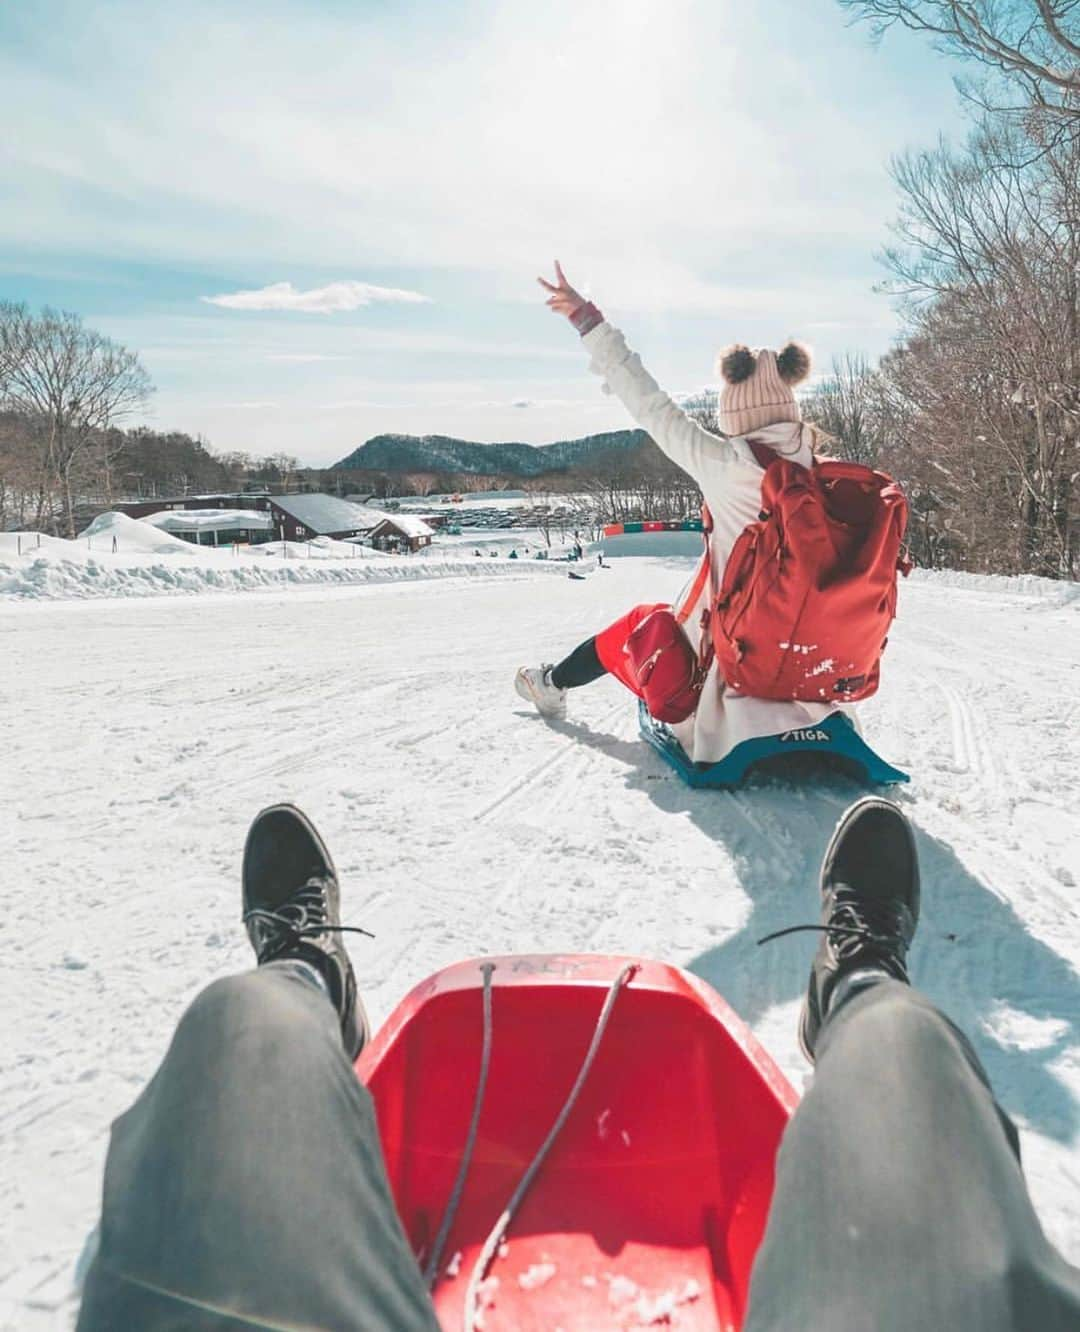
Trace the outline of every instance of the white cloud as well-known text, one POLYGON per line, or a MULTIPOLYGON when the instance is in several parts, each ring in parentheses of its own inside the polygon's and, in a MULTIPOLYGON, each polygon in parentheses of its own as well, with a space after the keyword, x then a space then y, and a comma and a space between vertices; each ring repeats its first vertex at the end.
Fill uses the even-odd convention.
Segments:
POLYGON ((376 303, 399 303, 422 304, 430 303, 429 298, 419 293, 397 288, 389 288, 352 280, 343 280, 304 291, 296 289, 290 281, 274 283, 263 288, 202 297, 203 302, 230 309, 253 311, 296 311, 325 314, 351 311, 376 303))

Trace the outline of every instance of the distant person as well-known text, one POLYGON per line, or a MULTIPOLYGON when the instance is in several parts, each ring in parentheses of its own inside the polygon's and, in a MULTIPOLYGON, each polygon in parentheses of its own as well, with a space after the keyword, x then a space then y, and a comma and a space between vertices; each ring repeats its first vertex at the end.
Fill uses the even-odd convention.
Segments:
MULTIPOLYGON (((439 1332, 430 1297, 393 1205, 372 1098, 351 1065, 370 1035, 351 963, 341 941, 338 879, 328 850, 310 820, 293 806, 262 810, 248 832, 242 867, 243 919, 256 956, 256 969, 214 981, 187 1008, 158 1070, 129 1110, 114 1122, 105 1170, 99 1245, 87 1271, 77 1332, 238 1332, 242 1329, 381 1332, 439 1332)), ((767 1226, 753 1268, 743 1332, 1075 1332, 1080 1326, 1080 1270, 1068 1265, 1043 1235, 1021 1172, 1016 1129, 995 1100, 986 1074, 966 1037, 908 981, 907 954, 919 921, 920 885, 914 838, 900 810, 871 797, 850 808, 835 831, 820 874, 820 925, 796 927, 821 931, 800 1019, 800 1042, 816 1073, 782 1138, 767 1226)), ((422 1056, 409 1075, 424 1084, 422 1056)), ((717 1197, 718 1212, 740 1200, 717 1197)), ((563 1225, 582 1224, 569 1209, 563 1225)), ((462 1049, 463 1068, 476 1052, 462 1049)))
MULTIPOLYGON (((702 614, 712 608, 733 546, 746 528, 760 517, 764 469, 754 449, 770 460, 776 455, 808 469, 814 464, 814 446, 822 436, 813 425, 804 422, 793 388, 810 374, 810 354, 804 346, 792 341, 778 351, 734 345, 720 354, 717 365, 722 380, 717 420, 724 437, 713 434, 679 407, 645 370, 638 355, 629 349, 622 333, 570 285, 557 262, 555 284, 539 278, 553 312, 565 316, 580 334, 593 370, 667 456, 691 476, 702 492, 713 521, 709 544, 711 579, 698 579, 673 604, 692 652, 703 656, 702 614)), ((692 762, 709 764, 720 760, 740 741, 752 736, 817 725, 840 706, 832 697, 823 702, 769 701, 728 689, 715 656, 711 659, 694 713, 671 728, 692 762)), ((669 607, 669 602, 640 605, 555 663, 518 669, 515 691, 547 718, 565 717, 568 692, 612 673, 637 694, 624 649, 633 630, 652 612, 669 607)))

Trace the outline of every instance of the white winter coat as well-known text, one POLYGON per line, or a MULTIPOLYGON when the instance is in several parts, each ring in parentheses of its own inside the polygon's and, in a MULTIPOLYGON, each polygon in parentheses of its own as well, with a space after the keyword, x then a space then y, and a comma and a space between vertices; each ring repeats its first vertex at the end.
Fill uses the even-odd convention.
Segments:
MULTIPOLYGON (((690 417, 657 385, 617 328, 604 321, 584 336, 583 343, 591 357, 590 369, 603 378, 605 391, 614 394, 669 458, 691 476, 700 488, 714 520, 710 552, 717 587, 737 537, 759 515, 762 470, 745 438, 724 439, 712 434, 690 417)), ((815 725, 841 709, 835 705, 753 699, 728 690, 713 661, 695 716, 671 728, 693 762, 716 763, 744 740, 815 725)), ((813 459, 808 433, 801 424, 788 422, 753 431, 753 439, 807 467, 813 459)), ((684 625, 696 649, 700 639, 700 617, 710 590, 707 585, 684 625)))

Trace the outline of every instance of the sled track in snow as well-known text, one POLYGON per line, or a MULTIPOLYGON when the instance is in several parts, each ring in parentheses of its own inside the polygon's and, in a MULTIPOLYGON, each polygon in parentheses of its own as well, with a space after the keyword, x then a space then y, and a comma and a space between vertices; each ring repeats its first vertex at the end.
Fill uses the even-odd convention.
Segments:
MULTIPOLYGON (((471 815, 473 822, 484 823, 502 807, 532 787, 548 772, 574 755, 584 753, 580 740, 572 735, 561 740, 559 747, 554 753, 515 778, 495 797, 483 805, 471 815)), ((610 723, 621 713, 626 713, 626 702, 620 702, 601 716, 600 722, 605 725, 610 723)))

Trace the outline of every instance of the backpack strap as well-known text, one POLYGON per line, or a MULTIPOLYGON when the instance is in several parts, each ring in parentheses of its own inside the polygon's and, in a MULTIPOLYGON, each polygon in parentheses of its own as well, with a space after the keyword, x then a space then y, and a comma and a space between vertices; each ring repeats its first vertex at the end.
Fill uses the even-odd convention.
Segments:
POLYGON ((681 626, 687 622, 708 582, 710 589, 710 596, 701 615, 701 630, 695 679, 696 687, 701 688, 711 666, 715 652, 711 621, 716 612, 716 604, 718 593, 715 571, 711 558, 711 537, 714 526, 712 516, 707 504, 702 502, 702 521, 704 541, 704 551, 693 584, 676 617, 676 623, 681 626))
POLYGON ((749 438, 746 441, 757 463, 763 470, 768 468, 772 462, 780 456, 766 445, 749 438))
POLYGON ((680 625, 686 623, 704 588, 707 581, 711 579, 712 571, 710 552, 710 540, 713 527, 713 519, 706 503, 702 505, 702 520, 704 540, 704 548, 702 558, 689 592, 676 616, 676 620, 680 625))

